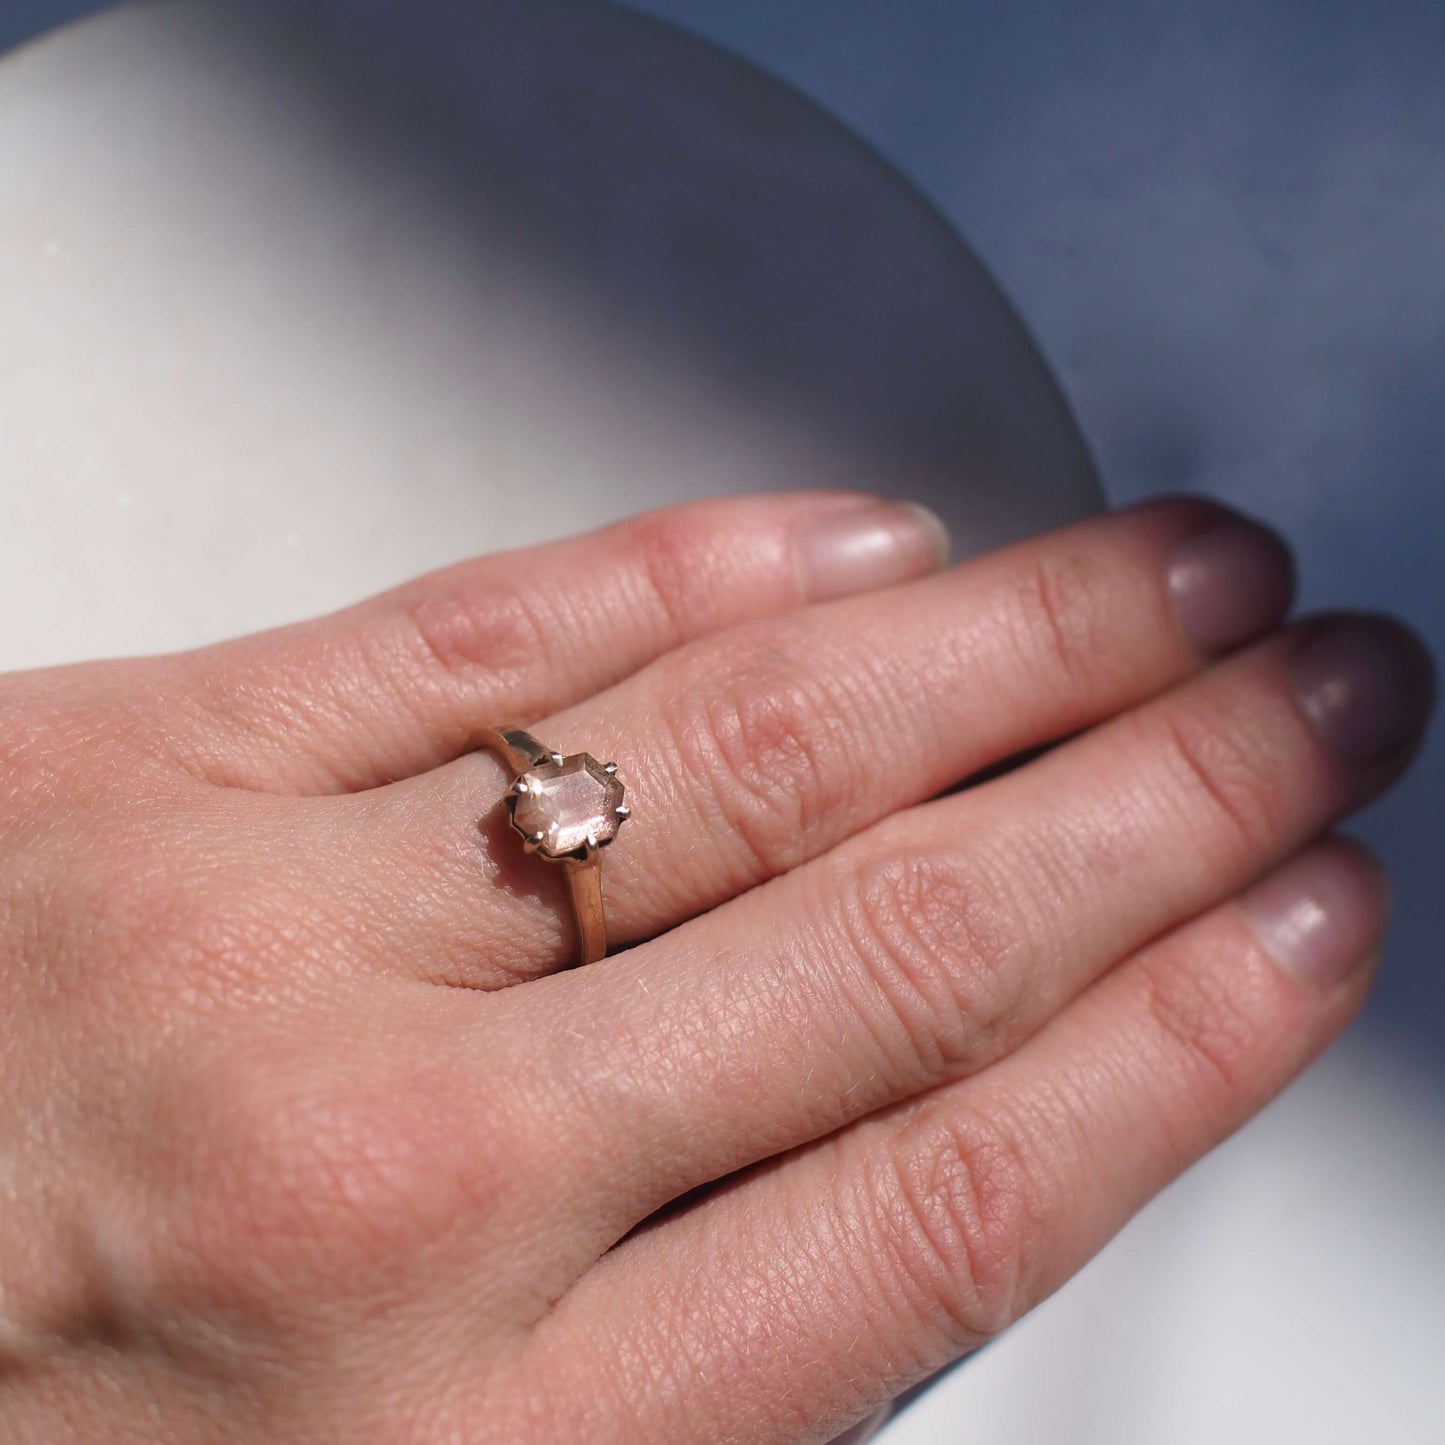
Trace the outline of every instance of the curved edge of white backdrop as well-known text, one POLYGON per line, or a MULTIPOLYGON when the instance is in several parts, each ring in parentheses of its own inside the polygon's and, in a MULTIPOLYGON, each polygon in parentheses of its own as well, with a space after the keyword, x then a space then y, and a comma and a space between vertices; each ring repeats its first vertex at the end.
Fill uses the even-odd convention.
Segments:
POLYGON ((0 609, 18 623, 3 634, 0 667, 179 647, 321 611, 460 556, 567 533, 668 500, 755 488, 845 485, 915 496, 944 513, 965 553, 1089 512, 1102 501, 1086 451, 1046 367, 985 274, 935 212, 855 140, 791 92, 709 46, 629 13, 577 0, 497 0, 468 8, 462 31, 420 52, 389 43, 386 3, 292 5, 283 16, 199 1, 123 7, 20 50, 0 64, 0 437, 7 524, 0 546, 0 609))

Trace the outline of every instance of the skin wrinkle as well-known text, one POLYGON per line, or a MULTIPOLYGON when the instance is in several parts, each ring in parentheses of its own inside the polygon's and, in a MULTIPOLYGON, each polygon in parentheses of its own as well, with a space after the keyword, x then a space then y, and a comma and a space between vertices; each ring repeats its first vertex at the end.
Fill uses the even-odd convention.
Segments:
MULTIPOLYGON (((554 671, 554 660, 549 654, 549 639, 556 619, 541 609, 567 606, 565 596, 555 601, 519 590, 509 579, 501 578, 485 586, 459 583, 443 589, 418 589, 415 596, 402 599, 399 618, 417 644, 421 664, 402 695, 415 695, 420 681, 422 695, 433 686, 470 692, 476 680, 493 689, 502 678, 525 678, 529 671, 544 677, 554 671)), ((387 632, 376 633, 380 653, 372 663, 380 681, 399 672, 395 660, 385 654, 394 649, 404 657, 409 650, 387 632)))
MULTIPOLYGON (((761 645, 744 644, 742 669, 731 669, 742 690, 738 697, 711 695, 700 717, 684 711, 672 725, 673 751, 684 777, 683 794, 708 806, 723 805, 722 837, 736 837, 747 847, 749 868, 732 886, 787 872, 807 855, 825 820, 857 814, 857 779, 871 773, 860 760, 849 760, 847 718, 856 714, 860 700, 878 715, 878 699, 889 695, 880 678, 865 676, 859 683, 848 682, 847 671, 813 657, 803 663, 785 639, 774 642, 769 628, 761 645), (835 686, 847 687, 852 696, 832 697, 835 686), (724 801, 739 789, 742 802, 731 806, 724 801)), ((850 654, 848 663, 867 667, 867 660, 850 654)))
MULTIPOLYGON (((1107 794, 1112 784, 1102 781, 1115 775, 1119 764, 1130 755, 1129 747, 1119 748, 1120 741, 1128 742, 1128 734, 1119 739, 1102 736, 1096 741, 1078 744, 1088 757, 1102 748, 1114 764, 1101 767, 1097 763, 1077 769, 1077 777, 1090 779, 1087 786, 1077 782, 1064 788, 1060 799, 1058 787, 1037 787, 1028 780, 1000 780, 990 795, 1012 798, 1007 807, 995 812, 986 830, 1001 838, 1011 832, 1021 838, 1036 838, 1040 819, 1051 820, 1059 816, 1088 819, 1093 799, 1107 794), (1022 806, 1017 795, 1021 788, 1036 792, 1032 806, 1022 806)), ((1135 909, 1158 909, 1157 915, 1140 922, 1140 933, 1146 935, 1189 908, 1189 888, 1175 887, 1175 881, 1159 868, 1159 838, 1151 838, 1151 827, 1162 818, 1190 832, 1197 832, 1187 814, 1177 819, 1167 798, 1163 803, 1143 813, 1135 842, 1134 868, 1125 876, 1112 845, 1108 850, 1110 875, 1133 901, 1135 909), (1158 887, 1138 887, 1141 868, 1153 867, 1159 872, 1158 887)), ((1247 875, 1239 872, 1239 860, 1217 855, 1196 860, 1202 876, 1189 884, 1190 889, 1206 888, 1210 870, 1229 869, 1243 882, 1247 875)), ((1036 1012, 1035 1028, 1060 997, 1057 983, 1051 988, 1047 982, 1027 991, 1036 1012)), ((1111 955, 1105 950, 1126 947, 1122 941, 1116 945, 1101 939, 1090 946, 1100 952, 1087 965, 1090 973, 1106 968, 1119 957, 1117 951, 1111 955)), ((1080 879, 1097 885, 1105 880, 1089 877, 1090 855, 1086 850, 1077 860, 1065 858, 1065 876, 1076 869, 1080 879)), ((1091 917, 1108 899, 1107 891, 1100 898, 1088 899, 1085 891, 1077 895, 1091 905, 1083 920, 1097 927, 1107 919, 1107 913, 1091 917)), ((1303 790, 1296 795, 1296 806, 1327 810, 1330 801, 1303 790)), ((970 798, 933 806, 944 810, 979 809, 978 799, 970 798)), ((1084 973, 1073 963, 1066 991, 1070 993, 1088 981, 1084 973)), ((1236 670, 1240 676, 1256 678, 1259 671, 1257 659, 1248 658, 1236 670)), ((1196 706, 1205 707, 1205 700, 1226 684, 1222 683, 1201 690, 1196 706)), ((767 1016, 759 1016, 760 1033, 769 1033, 767 1016)), ((1063 764, 1055 760, 1047 765, 1055 774, 1063 764)), ((1314 826, 1300 825, 1301 836, 1308 836, 1314 826)), ((1118 775, 1127 777, 1140 770, 1136 766, 1118 775)), ((1038 899, 1027 913, 1036 917, 1038 899)), ((845 1100, 857 1083, 842 1092, 845 1100)), ((1151 796, 1145 779, 1144 798, 1151 796)), ((1064 958, 1064 948, 1058 948, 1057 957, 1064 958)), ((1275 647, 1271 655, 1278 657, 1281 649, 1275 647)), ((1174 700, 1160 706, 1179 706, 1174 700)), ((1070 903, 1076 911, 1082 904, 1070 903)), ((1309 747, 1302 749, 1307 759, 1309 747)), ((862 1108, 864 1099, 855 1102, 862 1108)), ((1020 933, 1027 938, 1027 928, 1020 933)))
POLYGON ((1086 694, 1091 680, 1085 675, 1095 669, 1098 656, 1107 656, 1107 647, 1101 648, 1092 614, 1096 606, 1096 581, 1090 574, 1088 559, 1081 554, 1039 554, 1031 567, 1022 573, 1013 596, 1018 608, 1013 634, 1018 646, 1042 648, 1046 659, 1040 671, 1061 681, 1072 694, 1086 694))
MULTIPOLYGON (((837 644, 827 628, 804 632, 801 619, 787 624, 805 643, 790 642, 785 654, 828 660, 820 672, 846 678, 857 672, 869 681, 857 694, 879 690, 883 661, 896 651, 915 675, 886 691, 900 705, 899 722, 909 721, 904 701, 937 691, 939 698, 912 721, 914 738, 890 735, 889 747, 904 750, 901 763, 885 773, 860 761, 869 751, 858 747, 859 764, 821 754, 820 769, 831 759, 848 778, 839 791, 847 805, 833 814, 819 810, 814 838, 804 840, 809 851, 824 847, 839 833, 868 820, 869 810, 886 807, 885 786, 895 799, 912 799, 934 790, 959 773, 977 769, 994 717, 1023 716, 1043 698, 1057 708, 1056 694, 1045 677, 1029 678, 1027 687, 1004 688, 990 709, 983 688, 958 688, 935 664, 934 651, 942 646, 945 665, 952 649, 946 644, 962 621, 966 621, 980 650, 993 646, 1002 653, 993 661, 982 651, 970 661, 976 674, 991 670, 1003 678, 1006 664, 1017 672, 1023 660, 1014 648, 1000 649, 1007 635, 990 622, 991 607, 949 607, 947 627, 923 627, 906 650, 853 645, 858 628, 842 627, 837 644), (977 715, 975 728, 959 729, 959 707, 977 715), (955 764, 949 760, 971 745, 975 756, 955 764), (919 775, 905 785, 906 769, 919 775), (975 730, 984 736, 970 743, 975 730)), ((634 928, 642 938, 654 934, 658 917, 677 916, 677 888, 691 889, 698 906, 757 879, 721 873, 713 883, 714 854, 729 835, 724 828, 697 829, 686 822, 695 797, 686 783, 666 768, 627 773, 635 800, 649 817, 677 820, 670 829, 654 828, 646 854, 634 864, 639 836, 634 829, 609 857, 613 927, 634 928), (665 867, 657 862, 665 849, 665 867)), ((1146 537, 1152 546, 1186 528, 1174 511, 1192 519, 1196 508, 1187 504, 1182 508, 1150 508, 1134 514, 1128 544, 1140 551, 1147 589, 1118 567, 1097 570, 1118 594, 1117 605, 1131 617, 1136 611, 1127 599, 1146 591, 1150 603, 1145 611, 1172 641, 1162 666, 1180 666, 1176 623, 1166 609, 1155 556, 1143 549, 1146 537)), ((688 694, 698 675, 727 670, 714 655, 704 667, 700 643, 681 649, 658 674, 657 702, 632 697, 624 685, 597 702, 619 752, 636 747, 636 730, 624 725, 630 716, 645 735, 655 731, 658 709, 677 706, 671 699, 688 694)), ((565 747, 594 745, 594 730, 570 713, 543 724, 551 740, 565 747)), ((839 703, 851 718, 879 726, 876 709, 839 703)), ((470 887, 457 900, 458 917, 474 918, 470 887)), ((1066 727, 1078 724, 1081 701, 1067 704, 1066 727)), ((986 559, 975 566, 990 576, 1001 568, 1000 559, 986 559)), ((867 629, 888 622, 869 613, 856 619, 867 629)), ((542 967, 561 955, 561 947, 537 958, 542 967)), ((944 578, 929 588, 956 587, 956 579, 944 578)), ((552 914, 531 926, 553 929, 552 914)), ((771 630, 754 626, 752 634, 769 640, 771 630)), ((837 614, 832 605, 813 614, 820 618, 837 614)), ((1206 515, 1217 522, 1219 509, 1209 508, 1206 515)), ((645 763, 651 750, 637 749, 645 763)), ((1157 650, 1158 642, 1145 639, 1149 649, 1157 650)), ((433 823, 438 833, 448 825, 433 823)))
MULTIPOLYGON (((728 592, 727 564, 737 555, 730 550, 721 554, 708 537, 674 518, 643 519, 632 522, 627 543, 635 549, 640 565, 629 574, 633 579, 631 602, 645 605, 641 615, 659 615, 664 621, 660 651, 678 647, 699 632, 698 619, 707 617, 713 610, 711 598, 728 592)), ((792 582, 789 568, 777 545, 762 573, 792 582)), ((635 626, 639 612, 632 607, 618 613, 619 625, 635 626)))
POLYGON ((1259 783, 1262 771, 1254 750, 1241 745, 1236 731, 1228 725, 1218 726, 1209 720, 1166 713, 1159 718, 1169 749, 1165 752, 1199 792, 1211 800, 1227 829, 1233 832, 1241 851, 1253 851, 1253 846, 1273 831, 1265 794, 1259 783))
MULTIPOLYGON (((879 951, 872 939, 882 936, 882 958, 899 958, 921 943, 924 974, 937 979, 933 987, 916 990, 916 1010, 890 1001, 886 1017, 910 1039, 910 1060, 895 1076, 925 1086, 978 1069, 1019 1038, 1018 994, 1003 981, 1018 978, 1029 955, 1040 959, 1049 930, 1025 925, 1031 914, 1044 911, 1067 917, 1072 903, 1060 885, 1081 875, 1049 840, 1029 832, 1011 840, 1029 851, 1024 858, 1001 856, 965 836, 951 851, 899 855, 885 847, 863 863, 861 888, 868 889, 868 878, 891 879, 902 870, 903 888, 885 907, 891 918, 847 930, 844 957, 867 959, 879 951), (934 885, 917 879, 942 869, 942 895, 910 899, 908 893, 916 887, 923 894, 934 885), (1024 899, 1011 879, 1036 874, 1051 879, 1024 899), (934 913, 933 943, 920 942, 918 914, 934 913)), ((853 1006, 865 1019, 874 1017, 879 992, 889 997, 885 981, 876 966, 856 973, 868 991, 853 1006)), ((891 1054, 893 1040, 874 1034, 880 1053, 891 1054)), ((911 980, 919 969, 900 971, 890 967, 887 972, 911 980)), ((853 912, 845 907, 840 917, 851 920, 853 912)))
POLYGON ((999 892, 999 870, 963 851, 881 855, 863 869, 859 898, 862 929, 852 934, 853 946, 910 1043, 910 1061, 900 1078, 925 1085, 985 1062, 1006 1037, 1014 1006, 1007 929, 1019 917, 1000 905, 1013 891, 999 892), (895 997, 895 984, 903 986, 903 997, 895 997))
POLYGON ((830 811, 840 796, 831 780, 840 773, 821 762, 836 736, 838 709, 827 682, 766 633, 761 647, 744 638, 737 663, 725 669, 730 679, 720 686, 710 680, 686 698, 670 729, 671 757, 721 837, 739 841, 748 854, 733 889, 755 877, 765 879, 787 871, 803 858, 815 818, 830 811))
POLYGON ((962 1348, 971 1348, 997 1335, 1020 1314, 1019 1262, 1030 1220, 1028 1162, 1009 1130, 986 1117, 961 1112, 955 1117, 934 1120, 923 1114, 911 1121, 887 1162, 891 1173, 872 1188, 897 1286, 925 1319, 942 1309, 962 1348))
MULTIPOLYGON (((328 1439, 527 1445, 562 1439, 779 1445, 840 1426, 1013 1318, 1077 1267, 1151 1190, 1252 1112, 1346 1020, 1364 981, 1313 993, 1257 953, 1221 946, 1220 902, 1385 779, 1326 767, 1284 694, 1278 641, 1192 680, 1176 636, 1138 598, 1158 596, 1163 512, 1099 521, 928 582, 694 640, 547 728, 553 746, 603 745, 617 727, 639 753, 636 799, 659 825, 607 856, 612 919, 649 939, 578 972, 550 973, 567 925, 485 812, 502 774, 470 761, 354 796, 316 796, 315 757, 248 789, 210 787, 127 746, 70 750, 126 673, 111 667, 87 701, 82 669, 46 695, 75 701, 47 826, 28 833, 24 865, 6 874, 0 940, 9 1008, 0 1148, 24 1196, 0 1233, 0 1287, 16 1321, 69 1320, 72 1337, 44 1337, 33 1366, 0 1383, 0 1434, 17 1445, 199 1445, 328 1439), (1253 834, 1230 829, 1153 724, 1109 721, 1170 688, 1164 707, 1224 731, 1231 788, 1269 794, 1253 834), (911 806, 928 782, 1016 750, 1028 735, 1092 720, 1076 741, 966 794, 911 806), (642 726, 659 703, 718 713, 693 769, 669 770, 665 737, 642 726), (1091 647, 1127 635, 1114 676, 1057 661, 1061 626, 1091 647), (1052 590, 1030 647, 1003 622, 1049 566, 1052 590), (773 835, 741 841, 704 791, 729 786, 773 835), (873 724, 927 747, 878 769, 873 724), (912 615, 920 645, 877 650, 912 615)), ((263 709, 208 745, 230 779, 246 777, 268 722, 255 645, 138 670, 145 687, 181 684, 263 709)), ((417 693, 379 696, 395 717, 351 718, 335 741, 335 767, 393 772, 398 754, 360 761, 358 738, 414 748, 417 693)), ((762 604, 714 592, 757 583, 753 562, 720 557, 666 626, 703 627, 762 604)), ((359 655, 336 628, 373 625, 366 612, 276 644, 350 669, 359 655)), ((347 677, 314 677, 296 716, 322 719, 360 685, 347 677)), ((467 690, 474 621, 442 598, 437 612, 467 690)), ((455 691, 431 689, 441 735, 459 721, 455 691)), ((782 557, 776 511, 752 525, 782 557)), ((0 830, 26 792, 0 786, 0 830)), ((553 613, 583 625, 580 595, 553 613)), ((1363 883, 1352 907, 1384 907, 1363 883)), ((637 575, 616 596, 662 584, 637 575)), ((610 600, 586 625, 611 628, 610 600)))
MULTIPOLYGON (((220 662, 198 687, 172 689, 185 724, 172 752, 194 780, 228 788, 249 789, 258 783, 251 756, 280 769, 291 751, 286 740, 326 734, 337 705, 328 687, 297 687, 307 674, 306 659, 293 646, 289 631, 278 636, 274 664, 268 674, 225 686, 225 662, 220 662), (237 758, 237 740, 243 744, 244 761, 237 758)), ((323 766, 323 771, 335 786, 343 786, 344 768, 323 766)), ((341 671, 333 658, 331 666, 318 670, 323 677, 341 671)), ((220 644, 210 651, 223 657, 231 645, 220 644)))

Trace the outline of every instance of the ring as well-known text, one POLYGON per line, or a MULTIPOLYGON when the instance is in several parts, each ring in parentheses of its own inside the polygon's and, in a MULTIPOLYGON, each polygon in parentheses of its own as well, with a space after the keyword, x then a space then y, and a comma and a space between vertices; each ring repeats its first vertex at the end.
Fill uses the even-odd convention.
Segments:
POLYGON ((605 957, 607 944, 601 880, 600 851, 614 841, 622 823, 630 817, 615 763, 600 763, 587 752, 564 757, 519 728, 485 728, 476 734, 471 751, 489 750, 501 758, 513 775, 505 797, 513 829, 522 837, 524 851, 563 866, 577 938, 577 967, 605 957))

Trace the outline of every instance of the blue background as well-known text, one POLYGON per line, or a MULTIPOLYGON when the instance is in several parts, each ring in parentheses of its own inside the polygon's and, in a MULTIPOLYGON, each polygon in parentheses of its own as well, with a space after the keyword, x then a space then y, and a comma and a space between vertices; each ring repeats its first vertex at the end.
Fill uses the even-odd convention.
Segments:
MULTIPOLYGON (((937 201, 1003 283, 1059 373, 1115 499, 1186 487, 1219 495, 1280 524, 1300 552, 1306 605, 1387 607, 1405 615, 1445 653, 1445 492, 1436 473, 1445 444, 1445 6, 1408 0, 1156 0, 1058 0, 1002 6, 952 0, 655 0, 636 7, 714 38, 801 88, 864 136, 937 201)), ((1445 932, 1445 730, 1437 729, 1409 786, 1364 817, 1357 828, 1386 856, 1400 894, 1390 962, 1368 1016, 1414 1052, 1445 1066, 1445 989, 1439 940, 1445 932)), ((80 0, 9 0, 0 16, 0 47, 100 6, 80 0)))

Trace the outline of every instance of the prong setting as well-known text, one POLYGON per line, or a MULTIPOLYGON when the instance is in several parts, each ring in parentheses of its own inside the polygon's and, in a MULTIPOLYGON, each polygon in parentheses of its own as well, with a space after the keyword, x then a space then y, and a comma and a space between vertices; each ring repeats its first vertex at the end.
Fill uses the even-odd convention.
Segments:
POLYGON ((524 774, 519 774, 509 792, 508 801, 513 829, 522 837, 526 851, 553 861, 585 862, 614 840, 621 824, 631 815, 624 802, 625 790, 616 775, 616 766, 601 763, 586 753, 563 757, 546 751, 524 774))

